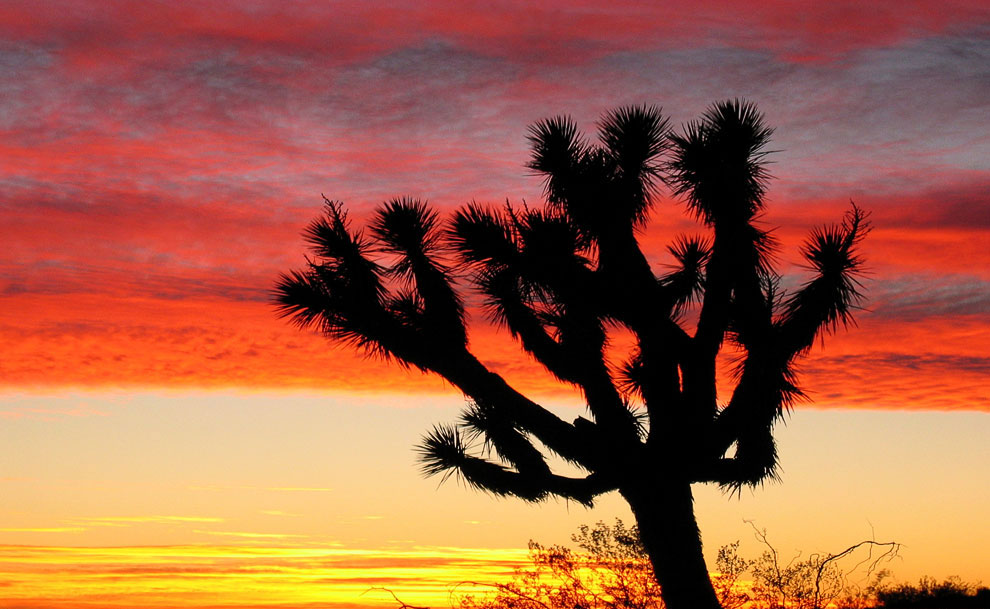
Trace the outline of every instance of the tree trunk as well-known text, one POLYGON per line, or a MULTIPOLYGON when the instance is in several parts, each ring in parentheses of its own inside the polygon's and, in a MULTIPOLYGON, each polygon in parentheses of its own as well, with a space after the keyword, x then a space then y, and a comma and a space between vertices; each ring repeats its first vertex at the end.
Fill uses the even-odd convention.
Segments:
POLYGON ((631 507, 639 528, 641 539, 653 565, 656 578, 661 587, 661 595, 668 609, 722 609, 714 591, 703 555, 700 534, 694 514, 690 484, 686 482, 673 482, 650 487, 643 485, 619 489, 631 507))

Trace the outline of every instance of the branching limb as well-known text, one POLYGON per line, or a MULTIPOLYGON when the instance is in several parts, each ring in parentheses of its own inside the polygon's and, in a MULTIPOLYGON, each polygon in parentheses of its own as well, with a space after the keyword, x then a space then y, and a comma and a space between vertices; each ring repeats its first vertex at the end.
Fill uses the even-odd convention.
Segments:
POLYGON ((854 572, 862 566, 867 565, 866 577, 870 577, 881 562, 890 561, 898 556, 900 544, 896 542, 878 542, 872 539, 858 542, 837 553, 812 554, 799 562, 800 552, 786 564, 781 564, 778 551, 769 541, 765 530, 758 529, 753 521, 745 520, 752 528, 757 541, 768 549, 753 571, 754 577, 776 595, 781 606, 787 606, 792 600, 799 605, 813 609, 822 609, 831 605, 847 587, 847 573, 838 566, 838 562, 863 548, 867 548, 867 556, 854 565, 848 573, 854 572), (874 550, 883 550, 878 554, 874 554, 874 550))
MULTIPOLYGON (((766 349, 750 351, 742 364, 738 382, 727 406, 720 411, 711 428, 709 437, 710 455, 716 457, 723 455, 733 444, 737 444, 735 463, 742 477, 736 481, 736 485, 747 484, 753 485, 775 475, 777 464, 776 449, 772 434, 773 427, 789 406, 803 395, 794 382, 794 375, 787 362, 782 362, 766 349)), ((731 480, 725 477, 726 470, 717 481, 722 485, 731 484, 731 480)))
POLYGON ((525 434, 518 429, 512 421, 500 416, 497 409, 486 403, 475 402, 462 414, 461 423, 471 438, 480 437, 484 440, 486 447, 492 447, 500 458, 509 463, 519 471, 524 471, 537 475, 549 475, 551 471, 542 454, 525 434))
MULTIPOLYGON (((881 562, 889 562, 898 556, 901 545, 896 542, 878 542, 872 539, 858 542, 835 554, 829 554, 818 563, 815 573, 815 607, 826 607, 835 597, 831 595, 826 598, 822 593, 822 582, 828 569, 841 559, 864 547, 868 549, 868 555, 854 566, 849 572, 855 572, 861 565, 867 564, 866 577, 871 576, 881 562), (874 557, 874 550, 884 550, 874 557)), ((844 573, 840 575, 845 582, 846 577, 844 573)))
MULTIPOLYGON (((852 323, 851 312, 860 298, 858 276, 862 270, 862 261, 855 249, 869 229, 864 212, 854 205, 841 224, 816 230, 805 247, 805 257, 818 275, 786 301, 781 318, 769 326, 744 337, 748 354, 743 364, 739 382, 728 405, 719 413, 713 429, 712 440, 713 453, 722 454, 734 443, 768 465, 770 455, 776 458, 771 435, 766 433, 789 405, 803 395, 796 385, 791 365, 794 357, 807 350, 822 331, 833 331, 838 325, 852 323)), ((768 298, 773 299, 771 288, 768 298)))
POLYGON ((398 256, 398 262, 389 269, 392 274, 410 282, 423 302, 421 324, 433 340, 442 340, 455 344, 462 344, 466 341, 465 316, 462 299, 453 288, 449 269, 438 260, 441 250, 441 233, 437 214, 419 200, 402 198, 386 202, 377 212, 371 223, 370 228, 380 247, 385 252, 398 256))
POLYGON ((437 333, 457 337, 463 330, 463 316, 434 318, 431 309, 463 311, 451 288, 444 268, 430 257, 435 239, 436 222, 423 206, 413 201, 399 200, 386 207, 373 227, 384 247, 402 257, 396 271, 411 275, 420 292, 390 295, 381 280, 386 269, 369 258, 372 245, 360 232, 351 232, 342 204, 327 200, 324 216, 310 225, 305 234, 317 259, 306 271, 283 275, 276 286, 275 293, 280 312, 304 327, 316 327, 330 338, 356 344, 371 353, 396 358, 399 362, 441 375, 477 401, 497 404, 500 412, 525 430, 536 435, 552 450, 569 460, 578 461, 583 453, 572 426, 512 389, 501 377, 487 369, 467 349, 465 340, 437 340, 437 333))
POLYGON ((456 473, 472 486, 498 496, 513 495, 532 502, 541 501, 551 494, 578 502, 591 507, 596 496, 615 489, 615 484, 607 481, 601 476, 593 474, 583 478, 574 478, 552 474, 546 471, 534 472, 526 470, 514 471, 496 463, 468 454, 465 440, 456 428, 448 426, 438 426, 425 437, 419 449, 423 472, 426 476, 441 475, 445 478, 456 473))
POLYGON ((548 448, 565 459, 575 463, 587 464, 588 452, 574 426, 528 398, 513 388, 499 375, 490 370, 465 348, 432 370, 453 384, 474 401, 487 404, 503 417, 519 429, 535 436, 548 448))
POLYGON ((783 313, 777 323, 782 339, 781 343, 787 355, 792 356, 808 350, 823 332, 834 332, 838 327, 853 323, 852 312, 861 300, 860 283, 864 262, 858 251, 858 246, 870 230, 866 212, 853 204, 839 225, 826 226, 815 230, 804 247, 803 253, 809 268, 815 272, 815 277, 785 301, 783 313))
POLYGON ((579 253, 586 247, 580 235, 558 214, 526 210, 518 212, 509 207, 500 212, 469 206, 455 216, 450 232, 465 262, 476 269, 476 284, 486 296, 490 317, 505 326, 546 369, 559 379, 580 387, 596 420, 613 435, 616 442, 637 438, 636 427, 609 373, 604 357, 606 337, 587 260, 579 253))
POLYGON ((275 287, 274 294, 279 313, 303 328, 314 327, 331 339, 353 344, 371 354, 395 358, 404 364, 410 364, 425 369, 424 363, 417 355, 419 339, 414 328, 404 324, 389 308, 390 297, 383 283, 384 267, 370 259, 371 243, 360 233, 351 233, 346 213, 339 202, 325 200, 325 214, 307 228, 304 235, 317 259, 309 261, 308 269, 281 275, 275 287))

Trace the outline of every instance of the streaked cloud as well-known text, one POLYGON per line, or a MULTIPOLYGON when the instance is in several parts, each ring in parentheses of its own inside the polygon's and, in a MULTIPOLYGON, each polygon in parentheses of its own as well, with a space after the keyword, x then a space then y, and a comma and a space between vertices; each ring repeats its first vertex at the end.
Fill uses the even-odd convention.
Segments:
POLYGON ((214 491, 237 490, 247 490, 277 492, 311 492, 322 493, 333 492, 334 488, 324 487, 295 487, 291 486, 279 487, 247 486, 249 485, 233 486, 210 485, 208 486, 191 486, 189 490, 207 490, 214 491))
POLYGON ((265 490, 277 491, 296 492, 331 492, 334 490, 331 488, 317 487, 272 487, 265 490))
POLYGON ((213 531, 196 529, 193 532, 198 534, 225 537, 232 537, 248 539, 284 539, 305 537, 305 535, 292 534, 272 533, 243 532, 235 531, 213 531))
MULTIPOLYGON (((0 579, 9 583, 0 588, 0 601, 19 607, 42 607, 42 599, 62 598, 65 590, 74 590, 66 606, 81 606, 94 597, 105 608, 132 607, 137 603, 151 606, 200 607, 221 597, 225 607, 258 608, 287 603, 329 607, 383 604, 391 597, 378 598, 367 589, 377 585, 386 585, 406 601, 426 606, 446 602, 451 586, 464 581, 501 581, 525 562, 525 551, 430 548, 402 551, 290 547, 201 545, 153 547, 83 548, 27 546, 0 546, 0 579), (53 570, 60 574, 56 583, 50 575, 53 570)), ((458 588, 460 592, 471 593, 471 587, 458 588)))
POLYGON ((224 522, 224 518, 211 517, 189 516, 122 516, 120 517, 82 517, 74 519, 81 523, 85 523, 88 526, 127 526, 137 524, 177 524, 200 523, 213 523, 224 522))
MULTIPOLYGON (((346 200, 359 221, 382 199, 403 194, 426 197, 445 211, 468 200, 538 199, 541 185, 525 171, 525 126, 547 115, 570 113, 590 131, 603 110, 625 103, 661 103, 677 124, 694 119, 712 100, 742 96, 757 102, 776 130, 769 224, 780 227, 785 263, 798 263, 796 247, 811 226, 839 218, 850 198, 872 212, 876 229, 864 248, 874 274, 868 284, 872 319, 889 333, 930 334, 944 317, 978 316, 987 304, 990 164, 987 118, 990 114, 990 13, 982 2, 901 2, 894 6, 843 2, 811 7, 787 2, 597 3, 559 5, 507 2, 478 11, 459 3, 373 7, 359 1, 287 10, 279 3, 168 5, 133 2, 64 2, 58 11, 37 11, 34 3, 17 0, 0 6, 0 156, 0 215, 0 340, 5 346, 3 385, 18 386, 229 386, 446 391, 439 381, 372 364, 274 320, 268 293, 277 273, 302 263, 301 229, 319 210, 319 193, 346 200)), ((485 358, 523 389, 559 396, 562 391, 505 339, 479 323, 472 333, 485 358)), ((674 202, 661 201, 656 231, 643 239, 660 264, 670 232, 686 225, 670 218, 674 202)), ((882 374, 908 374, 898 357, 912 346, 886 352, 882 374)), ((2 417, 77 415, 4 410, 2 417)), ((849 387, 835 403, 865 404, 849 387)), ((969 394, 955 398, 949 381, 945 401, 972 405, 969 394)), ((947 343, 938 357, 962 357, 947 343)), ((988 329, 969 326, 985 343, 988 329)), ((924 407, 909 399, 898 407, 924 407)))
POLYGON ((24 527, 20 528, 0 528, 0 532, 17 533, 62 533, 81 532, 87 530, 83 527, 24 527))

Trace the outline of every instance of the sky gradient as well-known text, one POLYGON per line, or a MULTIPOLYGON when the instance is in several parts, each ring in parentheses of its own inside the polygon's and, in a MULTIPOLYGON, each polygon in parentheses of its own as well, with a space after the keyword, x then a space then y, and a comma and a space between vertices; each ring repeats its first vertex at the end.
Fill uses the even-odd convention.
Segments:
MULTIPOLYGON (((833 505, 817 538, 796 517, 714 496, 698 503, 709 549, 744 536, 743 512, 799 549, 837 549, 868 534, 868 518, 881 534, 904 541, 935 521, 943 538, 921 542, 904 573, 990 579, 986 510, 990 395, 990 11, 984 2, 667 2, 472 3, 112 2, 10 0, 0 4, 0 435, 0 544, 10 547, 192 546, 235 542, 264 548, 315 545, 378 553, 398 539, 412 547, 524 549, 527 538, 563 542, 574 525, 622 514, 618 501, 594 512, 499 503, 476 518, 489 499, 417 477, 409 448, 432 423, 451 419, 461 399, 438 379, 375 363, 276 319, 269 295, 278 273, 303 264, 302 228, 320 212, 321 194, 345 201, 358 221, 391 196, 410 195, 449 211, 466 202, 540 201, 541 181, 526 171, 526 126, 551 115, 569 114, 590 134, 600 114, 622 104, 659 104, 678 126, 699 116, 712 101, 742 97, 756 103, 775 130, 766 225, 776 227, 786 286, 801 281, 798 246, 811 227, 839 220, 851 200, 871 213, 874 229, 865 244, 868 302, 854 330, 832 337, 804 363, 802 379, 814 404, 799 406, 787 430, 796 446, 831 442, 851 465, 791 466, 801 449, 784 455, 784 483, 764 492, 808 515, 822 498, 860 493, 847 512, 833 505), (903 455, 877 470, 896 480, 883 501, 862 499, 871 477, 851 464, 873 464, 885 454, 903 455), (378 513, 397 496, 408 497, 405 513, 378 513), (941 504, 916 503, 921 478, 941 504), (369 478, 398 492, 367 491, 369 478), (344 492, 353 508, 326 499, 344 492), (326 526, 343 509, 347 525, 326 526), (442 522, 487 522, 444 529, 442 522), (277 442, 257 430, 278 430, 277 442)), ((475 315, 471 342, 486 362, 526 392, 577 416, 581 407, 504 336, 475 315)), ((680 232, 701 232, 677 201, 662 192, 641 242, 659 271, 668 260, 664 247, 680 232)), ((40 599, 0 566, 0 598, 40 599)))

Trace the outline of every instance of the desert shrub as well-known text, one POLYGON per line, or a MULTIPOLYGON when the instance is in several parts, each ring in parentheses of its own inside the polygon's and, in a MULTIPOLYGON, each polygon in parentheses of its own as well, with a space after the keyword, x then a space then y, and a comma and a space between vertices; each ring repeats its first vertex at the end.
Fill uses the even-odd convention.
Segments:
POLYGON ((743 574, 750 570, 755 562, 738 556, 739 540, 730 544, 722 545, 718 551, 715 563, 716 572, 711 577, 714 589, 723 609, 739 609, 753 598, 742 589, 740 579, 743 574))
MULTIPOLYGON (((627 527, 617 518, 612 526, 599 521, 594 527, 583 526, 571 537, 576 549, 560 545, 544 546, 532 540, 529 545, 531 566, 517 571, 512 580, 504 583, 464 582, 491 588, 489 593, 454 595, 458 609, 660 609, 664 607, 648 556, 639 538, 637 527, 627 527)), ((878 565, 896 556, 900 545, 893 542, 862 541, 836 553, 818 553, 784 560, 762 531, 754 528, 757 539, 766 548, 759 558, 752 560, 739 556, 739 542, 723 545, 717 553, 712 582, 722 609, 865 609, 877 606, 882 594, 899 590, 909 593, 907 587, 892 588, 886 585, 889 571, 878 569, 878 565), (847 569, 842 561, 854 561, 847 569)), ((933 581, 923 580, 925 590, 942 590, 933 581)), ((900 607, 922 607, 918 605, 896 605, 900 607)))
MULTIPOLYGON (((571 537, 578 550, 559 545, 547 546, 531 541, 529 547, 532 566, 518 571, 510 582, 487 584, 493 590, 487 594, 465 594, 456 599, 461 609, 660 609, 664 607, 649 558, 639 538, 637 527, 627 527, 619 518, 612 526, 600 521, 593 527, 583 526, 571 537)), ((720 548, 715 565, 717 572, 711 579, 724 609, 738 609, 750 598, 738 588, 739 579, 751 563, 738 555, 738 542, 720 548)))
POLYGON ((529 545, 531 567, 518 570, 511 582, 491 584, 492 593, 480 595, 465 595, 459 598, 460 609, 658 609, 663 607, 659 588, 635 527, 628 528, 617 518, 613 527, 599 521, 595 527, 582 526, 572 539, 582 551, 575 551, 562 545, 544 546, 532 540, 529 545))
POLYGON ((950 577, 940 582, 931 577, 922 577, 917 585, 903 584, 887 587, 879 591, 878 599, 882 607, 892 609, 990 609, 990 588, 964 582, 959 577, 950 577))
POLYGON ((845 609, 860 609, 877 606, 878 594, 890 572, 879 569, 879 565, 896 557, 900 547, 899 543, 867 540, 856 543, 837 553, 813 553, 802 559, 800 552, 785 563, 777 549, 769 542, 765 530, 757 529, 752 523, 756 538, 766 549, 751 566, 753 606, 759 609, 823 609, 830 606, 845 609), (851 568, 845 568, 844 561, 858 560, 851 568))

